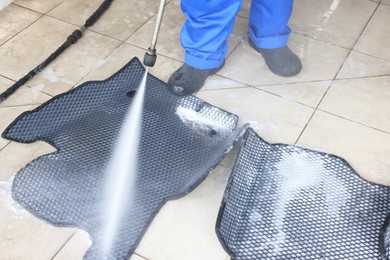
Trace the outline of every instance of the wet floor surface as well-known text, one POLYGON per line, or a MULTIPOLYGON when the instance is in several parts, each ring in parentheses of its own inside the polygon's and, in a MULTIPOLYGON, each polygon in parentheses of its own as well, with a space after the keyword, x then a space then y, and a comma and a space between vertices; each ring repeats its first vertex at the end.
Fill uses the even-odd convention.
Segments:
MULTIPOLYGON (((251 49, 247 41, 247 27, 250 1, 245 1, 235 23, 235 27, 229 41, 229 54, 224 68, 208 80, 205 87, 196 95, 208 102, 238 115, 240 125, 248 121, 258 134, 268 142, 292 144, 341 156, 364 178, 372 182, 390 185, 390 50, 390 0, 326 0, 322 1, 296 0, 290 26, 293 32, 288 45, 302 59, 303 69, 299 75, 289 78, 276 77, 268 70, 261 56, 251 49)), ((151 39, 159 2, 116 0, 99 21, 86 32, 83 38, 0 106, 0 128, 1 132, 22 112, 36 107, 53 97, 87 81, 106 79, 134 57, 142 59, 151 39)), ((184 198, 167 203, 157 215, 140 243, 132 260, 181 260, 202 259, 225 260, 230 259, 219 242, 214 230, 218 210, 234 158, 230 154, 198 188, 184 198)), ((17 0, 0 12, 0 91, 3 91, 41 62, 61 44, 72 31, 80 27, 103 1, 50 0, 17 0)), ((34 217, 16 205, 10 197, 10 187, 14 174, 34 158, 55 150, 45 143, 22 144, 0 139, 0 248, 1 259, 81 259, 89 244, 88 235, 75 229, 53 227, 34 217)), ((149 72, 164 81, 182 64, 184 55, 178 38, 183 20, 178 0, 167 2, 157 48, 159 60, 149 72)))

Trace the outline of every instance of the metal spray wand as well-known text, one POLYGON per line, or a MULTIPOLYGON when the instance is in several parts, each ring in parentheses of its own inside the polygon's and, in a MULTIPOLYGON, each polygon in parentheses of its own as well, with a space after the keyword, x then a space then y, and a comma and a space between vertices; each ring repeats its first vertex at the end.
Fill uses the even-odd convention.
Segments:
POLYGON ((157 19, 156 24, 151 43, 150 47, 149 47, 147 52, 145 53, 143 63, 145 66, 152 67, 154 66, 157 58, 156 51, 156 44, 162 20, 163 12, 164 12, 165 4, 166 0, 160 0, 160 4, 159 9, 157 15, 157 19))

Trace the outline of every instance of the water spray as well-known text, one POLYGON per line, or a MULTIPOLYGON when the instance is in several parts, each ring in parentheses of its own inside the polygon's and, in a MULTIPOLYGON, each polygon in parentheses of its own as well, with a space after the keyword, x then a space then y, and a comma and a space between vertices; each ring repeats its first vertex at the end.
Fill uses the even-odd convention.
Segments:
POLYGON ((160 4, 159 9, 157 14, 157 18, 155 27, 150 46, 144 56, 143 64, 149 67, 153 67, 155 64, 157 58, 156 51, 156 45, 158 36, 160 29, 163 14, 166 0, 160 0, 160 4))
POLYGON ((104 213, 105 217, 102 227, 103 240, 100 253, 104 260, 112 258, 114 242, 119 230, 119 224, 125 213, 123 208, 128 207, 133 207, 133 199, 136 179, 138 168, 138 149, 141 137, 142 113, 148 68, 154 66, 157 58, 156 51, 156 44, 160 28, 166 0, 161 0, 157 15, 157 19, 155 28, 150 46, 144 57, 143 64, 147 67, 143 78, 139 88, 134 98, 128 114, 125 119, 119 134, 118 139, 106 171, 106 176, 109 176, 106 182, 105 187, 106 196, 102 206, 102 210, 109 213, 104 213))

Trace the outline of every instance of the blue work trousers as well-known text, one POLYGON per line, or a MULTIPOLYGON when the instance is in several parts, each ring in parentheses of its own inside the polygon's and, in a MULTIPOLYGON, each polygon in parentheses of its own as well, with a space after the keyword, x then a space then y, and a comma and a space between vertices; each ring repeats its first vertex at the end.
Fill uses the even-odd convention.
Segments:
MULTIPOLYGON (((185 63, 193 67, 200 69, 209 69, 216 68, 222 65, 228 49, 227 44, 227 40, 233 29, 235 17, 242 5, 242 0, 181 0, 181 6, 182 10, 187 19, 182 29, 180 37, 182 45, 185 50, 185 63)), ((293 0, 252 0, 250 11, 249 24, 249 36, 256 46, 262 48, 278 48, 286 45, 291 31, 288 24, 292 11, 293 5, 293 0)))

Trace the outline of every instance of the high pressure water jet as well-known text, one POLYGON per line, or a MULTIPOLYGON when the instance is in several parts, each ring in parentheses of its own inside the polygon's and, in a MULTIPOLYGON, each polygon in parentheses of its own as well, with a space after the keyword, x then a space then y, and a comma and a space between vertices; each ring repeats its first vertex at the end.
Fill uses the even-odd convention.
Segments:
POLYGON ((144 75, 120 130, 118 138, 106 170, 107 179, 105 185, 105 200, 102 206, 102 212, 105 217, 102 226, 103 236, 102 240, 101 255, 104 259, 110 259, 112 252, 112 247, 119 232, 121 223, 125 215, 124 207, 133 207, 134 199, 134 191, 138 168, 138 150, 141 137, 142 114, 146 84, 148 69, 146 69, 144 75))
MULTIPOLYGON (((108 209, 103 226, 103 239, 101 251, 101 256, 105 259, 109 259, 112 253, 112 247, 119 230, 120 224, 123 220, 124 214, 123 207, 128 206, 133 207, 135 182, 138 168, 138 149, 141 136, 142 113, 148 69, 147 67, 128 114, 125 119, 120 132, 118 140, 106 171, 109 177, 105 186, 106 200, 103 206, 104 211, 108 209)), ((155 48, 162 19, 165 4, 165 0, 161 0, 157 16, 157 20, 150 47, 145 54, 143 64, 148 67, 153 67, 157 57, 155 48)))

